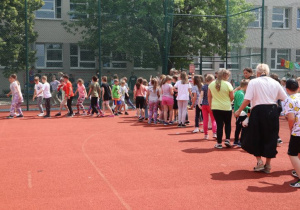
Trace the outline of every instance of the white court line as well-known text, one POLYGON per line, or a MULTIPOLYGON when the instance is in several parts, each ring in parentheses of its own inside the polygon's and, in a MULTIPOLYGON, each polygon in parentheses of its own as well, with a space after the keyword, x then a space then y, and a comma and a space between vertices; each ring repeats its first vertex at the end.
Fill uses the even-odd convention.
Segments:
POLYGON ((32 180, 31 171, 28 171, 27 175, 28 181, 28 188, 30 188, 31 190, 32 186, 32 180))
POLYGON ((124 200, 117 191, 112 185, 101 171, 96 165, 92 159, 88 156, 85 150, 85 145, 91 138, 95 136, 94 134, 86 139, 82 145, 82 151, 87 159, 97 172, 99 175, 105 182, 112 191, 114 194, 119 200, 125 208, 125 209, 130 210, 131 210, 131 208, 124 200))

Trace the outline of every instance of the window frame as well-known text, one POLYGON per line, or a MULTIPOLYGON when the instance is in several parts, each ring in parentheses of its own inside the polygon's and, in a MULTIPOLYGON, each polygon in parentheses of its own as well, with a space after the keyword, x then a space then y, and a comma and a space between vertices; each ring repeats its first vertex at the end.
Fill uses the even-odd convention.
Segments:
POLYGON ((279 29, 286 30, 292 28, 290 27, 291 23, 290 25, 291 13, 291 9, 287 7, 273 7, 272 12, 272 29, 279 29), (283 17, 284 18, 280 21, 278 20, 274 20, 273 17, 275 15, 282 15, 283 17), (283 28, 278 27, 274 27, 273 24, 274 23, 283 23, 283 28), (283 9, 283 13, 282 14, 280 13, 274 13, 274 9, 283 9), (288 27, 286 27, 286 20, 288 20, 288 27), (286 11, 288 11, 288 19, 286 16, 286 11))
MULTIPOLYGON (((60 19, 58 20, 62 19, 62 15, 61 17, 62 11, 61 12, 62 8, 62 5, 60 0, 60 5, 58 5, 58 0, 53 0, 53 5, 53 9, 49 10, 51 9, 42 9, 42 8, 36 11, 35 12, 35 19, 42 20, 44 19, 49 20, 55 20, 60 19), (49 17, 37 17, 37 12, 53 12, 54 16, 53 18, 49 17), (57 17, 58 13, 58 9, 60 9, 60 13, 60 17, 57 17)), ((51 3, 52 1, 50 0, 44 0, 45 3, 51 3)))
POLYGON ((64 62, 63 49, 63 43, 36 43, 35 46, 36 51, 37 49, 37 45, 43 45, 44 49, 44 66, 38 66, 37 64, 37 60, 35 63, 35 67, 38 69, 63 69, 64 62), (61 50, 62 58, 61 60, 48 60, 47 56, 47 52, 49 51, 53 51, 56 50, 61 50), (54 45, 58 44, 61 45, 61 49, 47 49, 46 45, 52 45, 50 44, 54 45), (48 68, 47 63, 62 63, 62 66, 60 67, 49 67, 48 68))
POLYGON ((299 63, 300 63, 300 49, 296 49, 296 62, 299 63))
POLYGON ((255 15, 257 15, 258 12, 258 18, 252 22, 248 24, 248 28, 262 28, 262 8, 257 8, 255 7, 260 7, 258 6, 253 7, 256 8, 256 9, 251 12, 255 15), (258 20, 258 25, 260 26, 250 26, 251 23, 257 22, 258 20))
POLYGON ((152 67, 147 67, 147 68, 140 66, 135 66, 135 59, 138 57, 140 60, 141 65, 143 65, 143 61, 144 57, 145 54, 143 53, 142 52, 140 56, 135 56, 133 60, 133 69, 136 70, 140 70, 138 69, 143 70, 152 70, 156 69, 152 67))
MULTIPOLYGON (((101 63, 102 67, 102 68, 107 69, 116 69, 123 70, 128 68, 128 63, 127 59, 126 61, 121 61, 113 60, 113 52, 110 52, 109 55, 103 55, 102 58, 108 58, 109 60, 109 68, 108 66, 104 66, 104 62, 101 63), (112 66, 115 64, 126 64, 126 67, 116 67, 112 66)), ((128 55, 127 54, 127 53, 125 53, 126 55, 126 59, 128 55)))
MULTIPOLYGON (((87 10, 89 5, 88 2, 83 3, 77 2, 72 2, 72 0, 70 0, 70 10, 69 13, 73 13, 71 12, 76 13, 73 9, 73 12, 71 8, 73 7, 71 5, 85 5, 87 10)), ((80 18, 76 18, 75 19, 76 15, 83 15, 81 16, 85 15, 86 16, 85 19, 88 19, 89 18, 89 14, 79 14, 80 13, 76 14, 69 14, 69 19, 72 21, 76 21, 80 18)))
POLYGON ((296 22, 297 26, 297 30, 300 30, 300 8, 297 8, 297 17, 296 22))
MULTIPOLYGON (((211 57, 207 57, 203 56, 202 59, 203 60, 207 59, 211 59, 211 61, 202 61, 202 66, 202 70, 206 71, 210 71, 214 70, 214 61, 212 60, 215 60, 211 57), (204 68, 203 66, 206 65, 211 65, 211 68, 204 68)), ((197 63, 199 64, 195 65, 195 70, 198 70, 199 72, 200 68, 201 59, 200 56, 197 60, 197 63)))
POLYGON ((287 48, 272 48, 271 51, 271 69, 274 70, 279 70, 281 71, 287 69, 284 67, 280 68, 276 68, 279 66, 281 67, 281 62, 278 62, 278 59, 281 59, 290 60, 291 56, 291 50, 287 48), (278 50, 288 50, 287 58, 281 57, 277 57, 281 55, 285 55, 287 54, 279 53, 278 54, 278 50), (272 56, 274 49, 275 51, 275 58, 273 57, 272 56), (275 61, 275 67, 273 67, 272 62, 275 61))
POLYGON ((81 51, 91 52, 92 50, 85 49, 80 47, 78 44, 72 43, 69 45, 70 49, 70 69, 96 69, 96 60, 96 56, 94 57, 94 61, 82 61, 81 58, 81 51), (73 67, 71 64, 71 58, 73 57, 77 57, 78 61, 77 59, 77 67, 73 67), (77 55, 72 55, 71 53, 71 49, 72 45, 76 46, 77 48, 77 55), (81 63, 93 63, 95 66, 95 67, 81 67, 81 63))

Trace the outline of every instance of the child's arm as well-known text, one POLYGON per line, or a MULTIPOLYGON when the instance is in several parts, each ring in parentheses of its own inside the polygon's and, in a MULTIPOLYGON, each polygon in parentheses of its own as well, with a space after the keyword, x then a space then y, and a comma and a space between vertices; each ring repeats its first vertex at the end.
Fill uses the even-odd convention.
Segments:
POLYGON ((34 89, 33 101, 34 101, 37 95, 36 94, 36 89, 34 89))
POLYGON ((102 86, 101 90, 102 88, 102 96, 101 97, 104 102, 104 96, 105 90, 102 86))
POLYGON ((89 92, 86 98, 90 98, 89 97, 91 93, 92 89, 90 86, 89 91, 89 92))
POLYGON ((87 96, 87 92, 85 88, 84 87, 85 98, 87 96))
POLYGON ((150 92, 148 88, 146 98, 146 101, 150 100, 149 99, 150 92))
POLYGON ((198 103, 198 106, 201 110, 202 106, 201 108, 201 103, 203 99, 204 92, 202 90, 201 92, 198 103))
POLYGON ((78 92, 78 87, 74 94, 74 96, 76 96, 78 92))
POLYGON ((294 113, 289 113, 286 115, 287 121, 288 119, 288 123, 291 133, 295 122, 295 117, 294 113))
POLYGON ((7 95, 8 98, 12 93, 11 90, 7 95))
POLYGON ((172 96, 174 93, 174 91, 173 87, 170 87, 170 92, 172 96))
POLYGON ((211 108, 212 104, 212 95, 210 89, 208 89, 208 100, 210 108, 211 108))
POLYGON ((101 95, 101 90, 100 86, 97 87, 98 93, 99 99, 101 95))
POLYGON ((251 100, 244 99, 244 100, 240 107, 235 113, 235 117, 239 117, 242 111, 249 105, 250 101, 251 100))

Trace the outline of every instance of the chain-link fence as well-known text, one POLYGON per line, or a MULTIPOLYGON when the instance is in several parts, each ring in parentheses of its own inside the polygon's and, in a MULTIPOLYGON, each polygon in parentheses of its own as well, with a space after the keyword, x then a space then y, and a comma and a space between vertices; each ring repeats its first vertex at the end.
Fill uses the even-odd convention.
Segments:
POLYGON ((25 101, 24 105, 31 109, 37 108, 32 99, 34 88, 34 78, 38 76, 47 75, 50 83, 54 77, 59 80, 61 73, 68 74, 76 91, 76 80, 82 77, 87 87, 93 75, 107 76, 110 85, 117 74, 119 78, 126 77, 131 91, 138 77, 142 76, 147 79, 151 76, 156 76, 162 73, 167 74, 171 68, 190 70, 195 70, 197 74, 213 73, 221 68, 229 68, 232 72, 232 79, 237 83, 242 79, 244 67, 250 67, 255 68, 258 63, 264 62, 270 65, 272 72, 276 72, 281 76, 298 76, 300 57, 299 35, 300 23, 300 2, 293 0, 275 1, 253 0, 191 1, 157 0, 142 1, 112 0, 27 0, 22 3, 15 1, 4 0, 0 7, 0 69, 1 73, 0 82, 0 110, 7 109, 11 99, 5 96, 9 91, 9 83, 7 77, 12 73, 17 73, 25 101))

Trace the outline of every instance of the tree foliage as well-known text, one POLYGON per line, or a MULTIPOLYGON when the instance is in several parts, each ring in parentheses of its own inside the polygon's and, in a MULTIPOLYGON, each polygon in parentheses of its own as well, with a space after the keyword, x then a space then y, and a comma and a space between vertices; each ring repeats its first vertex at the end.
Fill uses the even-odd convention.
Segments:
MULTIPOLYGON (((128 60, 132 60, 143 54, 143 58, 142 67, 154 67, 161 66, 163 62, 165 49, 169 47, 166 43, 170 42, 171 49, 170 55, 198 55, 200 50, 203 55, 213 55, 215 54, 224 55, 226 46, 226 18, 218 17, 213 18, 205 17, 174 16, 173 20, 172 30, 168 29, 168 34, 165 33, 165 21, 171 22, 171 18, 165 20, 165 10, 169 14, 174 12, 179 14, 192 15, 209 15, 226 16, 226 11, 225 0, 170 0, 166 1, 150 0, 136 0, 132 1, 124 0, 101 0, 101 40, 102 54, 106 55, 112 52, 126 52, 128 60)), ((98 40, 99 35, 98 24, 98 1, 92 0, 71 0, 78 5, 69 15, 77 15, 77 20, 62 23, 69 33, 78 34, 82 37, 81 45, 87 46, 91 49, 97 51, 99 45, 98 40)), ((237 27, 231 29, 237 32, 232 42, 242 42, 245 38, 245 33, 249 18, 242 16, 246 18, 235 19, 231 18, 234 22, 238 23, 237 27)), ((240 11, 250 6, 243 0, 230 0, 234 11, 240 11)), ((172 59, 173 63, 177 59, 172 59)))
MULTIPOLYGON (((26 65, 25 48, 25 40, 26 36, 25 29, 25 6, 24 1, 16 0, 1 0, 0 9, 0 65, 4 67, 3 75, 7 77, 12 73, 16 73, 20 71, 25 69, 26 65)), ((29 44, 34 43, 38 35, 33 29, 34 25, 34 11, 42 7, 44 1, 40 0, 28 0, 28 9, 27 13, 28 17, 27 22, 28 20, 28 40, 29 44)), ((29 50, 29 62, 32 63, 35 61, 35 50, 29 50)))

